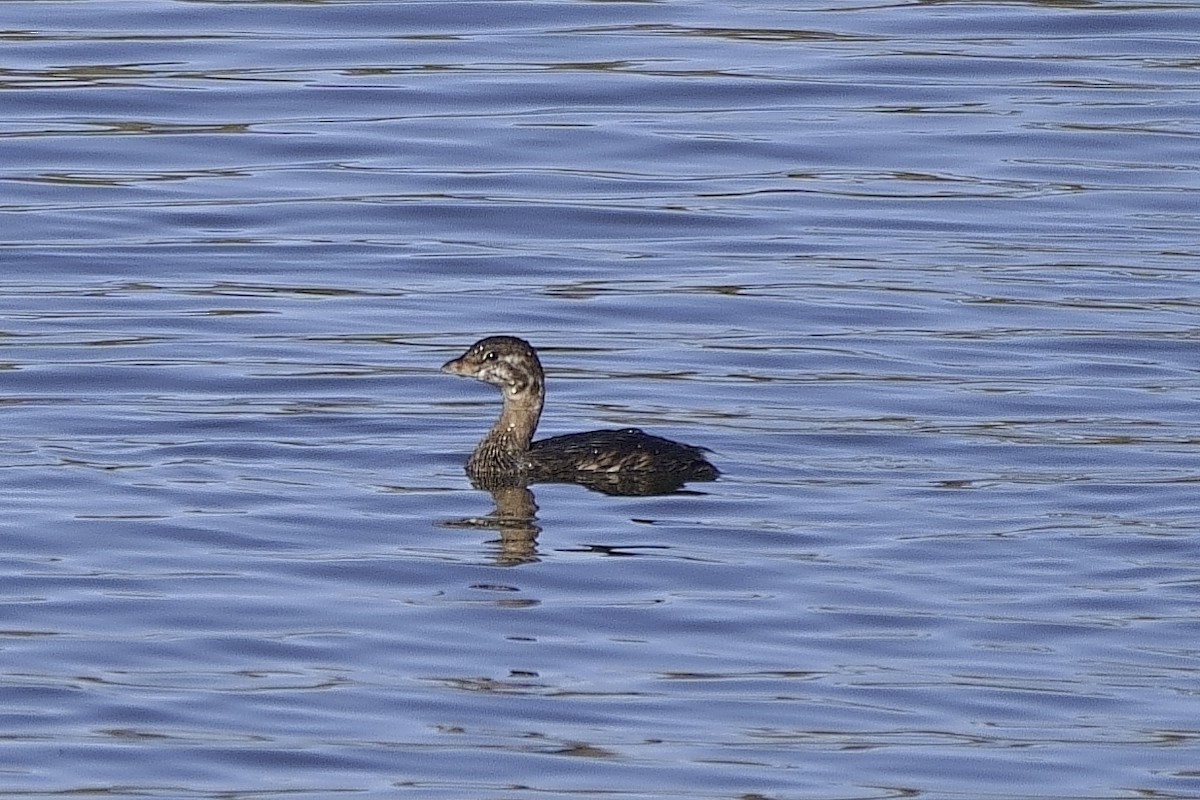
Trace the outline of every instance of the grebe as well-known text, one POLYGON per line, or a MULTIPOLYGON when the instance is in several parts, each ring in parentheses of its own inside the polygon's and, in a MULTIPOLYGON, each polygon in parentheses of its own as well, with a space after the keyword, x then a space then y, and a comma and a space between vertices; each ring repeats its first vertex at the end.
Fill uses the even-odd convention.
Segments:
POLYGON ((477 446, 466 464, 468 475, 481 484, 518 479, 525 482, 577 482, 602 491, 617 494, 645 494, 669 491, 688 481, 712 481, 720 472, 703 457, 703 449, 651 435, 636 428, 583 432, 532 441, 544 403, 544 373, 536 351, 527 341, 511 336, 494 336, 477 341, 461 356, 442 365, 442 372, 473 378, 499 387, 504 403, 498 419, 477 446))

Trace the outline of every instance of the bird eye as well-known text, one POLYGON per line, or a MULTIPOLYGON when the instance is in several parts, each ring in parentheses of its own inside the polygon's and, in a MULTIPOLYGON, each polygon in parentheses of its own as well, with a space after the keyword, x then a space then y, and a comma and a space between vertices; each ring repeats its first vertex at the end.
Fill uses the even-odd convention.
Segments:
POLYGON ((484 361, 494 361, 497 357, 497 353, 494 351, 487 351, 484 355, 484 361))

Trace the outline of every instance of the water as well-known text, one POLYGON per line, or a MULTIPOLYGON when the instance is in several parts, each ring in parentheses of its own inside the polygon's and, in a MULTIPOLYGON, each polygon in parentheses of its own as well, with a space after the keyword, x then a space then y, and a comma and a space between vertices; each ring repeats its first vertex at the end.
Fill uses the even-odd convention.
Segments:
POLYGON ((1200 580, 1197 538, 1198 141, 1197 4, 796 4, 516 2, 141 2, 1 3, 0 385, 4 563, 0 597, 0 795, 15 797, 751 798, 1185 798, 1200 795, 1200 580), (539 345, 551 379, 542 435, 630 424, 712 449, 723 479, 664 497, 609 497, 568 485, 533 486, 534 523, 497 526, 489 494, 470 488, 460 466, 498 407, 490 389, 436 372, 476 337, 519 333, 539 345))

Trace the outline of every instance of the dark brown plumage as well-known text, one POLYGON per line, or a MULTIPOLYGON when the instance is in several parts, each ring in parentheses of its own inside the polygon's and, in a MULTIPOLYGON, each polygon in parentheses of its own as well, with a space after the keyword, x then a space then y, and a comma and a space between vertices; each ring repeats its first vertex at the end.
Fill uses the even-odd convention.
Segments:
POLYGON ((475 378, 499 387, 504 401, 499 417, 467 461, 468 475, 480 482, 493 482, 499 479, 518 479, 530 482, 547 481, 571 481, 614 494, 646 494, 645 487, 667 492, 687 481, 713 481, 720 472, 704 458, 702 449, 645 433, 635 428, 574 433, 532 442, 542 410, 545 392, 543 370, 535 350, 524 340, 509 336, 494 336, 477 341, 463 355, 442 365, 443 372, 475 378))

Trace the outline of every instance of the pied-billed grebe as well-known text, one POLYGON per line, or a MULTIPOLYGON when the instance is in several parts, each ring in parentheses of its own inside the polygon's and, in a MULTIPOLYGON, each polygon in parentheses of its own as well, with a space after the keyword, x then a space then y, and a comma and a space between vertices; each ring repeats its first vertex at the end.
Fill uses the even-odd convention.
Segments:
POLYGON ((686 482, 714 480, 720 472, 703 457, 702 449, 644 433, 640 429, 602 430, 558 436, 532 442, 543 406, 545 377, 537 353, 527 341, 511 336, 494 336, 477 341, 462 356, 441 366, 443 372, 470 377, 499 387, 503 397, 503 407, 497 420, 466 462, 470 477, 486 482, 499 478, 519 478, 529 481, 573 481, 596 486, 596 476, 603 476, 617 493, 636 493, 621 491, 617 481, 650 479, 661 489, 686 482))

